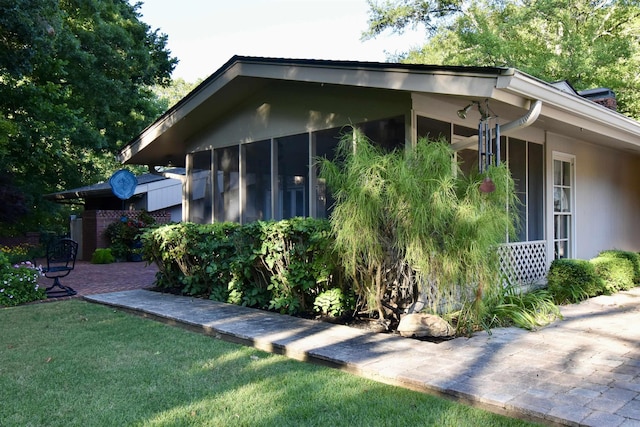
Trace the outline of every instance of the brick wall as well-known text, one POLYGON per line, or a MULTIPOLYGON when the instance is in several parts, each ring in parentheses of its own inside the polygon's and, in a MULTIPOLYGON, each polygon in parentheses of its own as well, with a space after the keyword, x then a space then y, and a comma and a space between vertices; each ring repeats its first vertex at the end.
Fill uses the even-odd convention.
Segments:
MULTIPOLYGON (((105 229, 112 223, 120 220, 123 215, 133 218, 137 218, 143 212, 131 210, 127 211, 117 210, 91 210, 83 212, 82 229, 83 240, 82 251, 82 260, 90 260, 95 249, 109 247, 109 243, 104 234, 105 229)), ((171 215, 169 210, 162 210, 147 214, 154 218, 157 223, 164 224, 171 222, 171 215)))
POLYGON ((40 242, 40 233, 36 232, 30 232, 23 236, 13 237, 4 237, 0 238, 0 246, 4 246, 11 247, 18 246, 23 244, 27 244, 33 246, 38 246, 40 242))

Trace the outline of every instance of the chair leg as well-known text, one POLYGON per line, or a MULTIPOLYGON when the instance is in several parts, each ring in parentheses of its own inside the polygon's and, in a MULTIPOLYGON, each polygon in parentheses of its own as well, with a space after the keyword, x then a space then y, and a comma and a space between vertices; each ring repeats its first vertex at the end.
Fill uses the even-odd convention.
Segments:
POLYGON ((76 295, 78 293, 70 287, 61 284, 59 277, 55 277, 53 285, 45 289, 48 298, 53 298, 76 295), (60 289, 55 291, 52 289, 56 287, 60 289))

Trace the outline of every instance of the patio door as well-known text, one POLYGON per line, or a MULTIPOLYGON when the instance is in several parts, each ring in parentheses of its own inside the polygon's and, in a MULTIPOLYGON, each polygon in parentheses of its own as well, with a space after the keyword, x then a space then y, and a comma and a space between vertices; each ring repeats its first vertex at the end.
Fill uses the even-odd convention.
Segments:
POLYGON ((554 228, 554 259, 573 257, 574 236, 575 222, 575 193, 574 176, 575 158, 572 156, 558 153, 554 153, 553 158, 553 206, 554 228))

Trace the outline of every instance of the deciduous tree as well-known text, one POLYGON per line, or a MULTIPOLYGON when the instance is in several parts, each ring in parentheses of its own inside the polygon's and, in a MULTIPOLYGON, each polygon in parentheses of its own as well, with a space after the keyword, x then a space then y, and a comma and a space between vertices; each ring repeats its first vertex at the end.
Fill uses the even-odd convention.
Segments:
POLYGON ((640 3, 635 0, 468 0, 451 9, 444 15, 433 9, 424 9, 430 2, 401 0, 389 1, 380 6, 370 0, 369 30, 364 36, 373 38, 386 30, 399 31, 409 26, 424 23, 430 31, 428 40, 422 48, 412 50, 398 58, 407 62, 455 65, 477 65, 514 67, 546 81, 567 80, 578 90, 596 87, 607 87, 617 92, 619 111, 640 119, 640 76, 637 71, 640 66, 640 3))
MULTIPOLYGON (((176 62, 166 47, 167 36, 151 29, 140 20, 139 4, 131 5, 127 0, 0 0, 0 167, 23 193, 31 212, 28 218, 23 218, 22 227, 34 229, 45 223, 52 216, 50 207, 40 195, 90 183, 107 177, 117 166, 114 156, 118 149, 161 113, 161 107, 151 89, 151 85, 167 85, 176 62)), ((9 231, 0 224, 0 231, 9 231)))

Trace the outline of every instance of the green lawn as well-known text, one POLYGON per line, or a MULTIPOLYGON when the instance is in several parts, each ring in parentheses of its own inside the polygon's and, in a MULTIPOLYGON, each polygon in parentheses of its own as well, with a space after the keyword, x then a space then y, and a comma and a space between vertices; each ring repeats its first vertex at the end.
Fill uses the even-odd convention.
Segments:
POLYGON ((304 363, 216 339, 78 300, 70 300, 0 309, 0 422, 2 426, 337 426, 516 426, 527 424, 432 396, 378 383, 331 369, 304 363))

